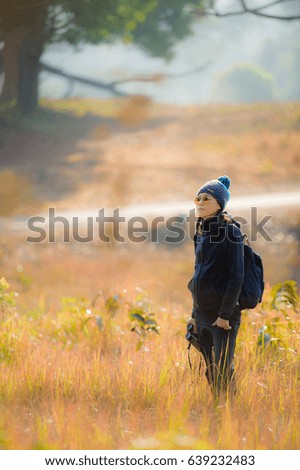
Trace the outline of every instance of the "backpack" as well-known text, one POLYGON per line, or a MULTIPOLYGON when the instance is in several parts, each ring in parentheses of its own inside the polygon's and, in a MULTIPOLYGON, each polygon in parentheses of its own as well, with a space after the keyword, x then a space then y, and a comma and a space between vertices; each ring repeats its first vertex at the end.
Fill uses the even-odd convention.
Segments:
MULTIPOLYGON (((264 290, 264 270, 261 256, 253 250, 246 234, 243 234, 244 250, 244 279, 240 294, 238 301, 242 309, 253 309, 261 302, 264 290)), ((229 217, 230 221, 240 229, 240 224, 228 212, 224 211, 223 215, 229 217)))
POLYGON ((242 309, 251 309, 256 308, 257 304, 261 302, 264 289, 264 273, 262 260, 259 254, 253 251, 252 247, 250 245, 247 235, 243 233, 244 249, 244 279, 241 291, 238 302, 242 309))

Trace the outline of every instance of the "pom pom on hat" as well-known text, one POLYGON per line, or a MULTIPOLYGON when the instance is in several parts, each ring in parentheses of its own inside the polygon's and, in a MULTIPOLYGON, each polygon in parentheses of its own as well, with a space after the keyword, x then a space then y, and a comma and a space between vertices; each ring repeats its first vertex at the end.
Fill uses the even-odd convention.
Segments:
POLYGON ((219 181, 228 189, 229 189, 231 182, 230 178, 226 175, 222 176, 221 175, 218 179, 218 181, 219 181))
POLYGON ((207 193, 212 195, 216 199, 220 205, 223 211, 225 207, 230 198, 230 194, 229 189, 231 182, 230 178, 226 175, 222 175, 218 179, 209 181, 204 184, 198 191, 197 194, 203 193, 207 193))

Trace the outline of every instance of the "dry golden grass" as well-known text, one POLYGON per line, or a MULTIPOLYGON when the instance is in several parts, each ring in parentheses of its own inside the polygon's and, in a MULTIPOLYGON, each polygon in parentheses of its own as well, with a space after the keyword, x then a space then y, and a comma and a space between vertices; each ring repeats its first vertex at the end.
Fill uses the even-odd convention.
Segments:
MULTIPOLYGON (((18 292, 15 308, 0 297, 0 449, 299 449, 299 313, 288 310, 292 324, 283 313, 271 309, 269 286, 263 304, 253 311, 244 313, 236 351, 236 368, 239 387, 234 400, 222 398, 217 405, 213 400, 203 374, 197 375, 198 355, 192 351, 193 373, 188 368, 185 334, 186 320, 190 316, 191 300, 186 286, 193 269, 192 245, 173 250, 141 246, 137 248, 81 244, 31 245, 2 232, 0 242, 0 278, 4 275, 10 285, 9 290, 18 292), (131 329, 128 313, 132 306, 153 312, 160 327, 160 335, 146 334, 146 349, 135 350, 139 338, 131 329), (257 348, 259 329, 266 325, 273 339, 265 349, 257 348), (114 313, 105 302, 114 295, 119 306, 114 313), (103 319, 103 329, 99 329, 97 316, 103 319)), ((141 99, 131 100, 81 100, 44 102, 45 109, 31 122, 23 123, 23 132, 12 145, 4 141, 2 152, 7 165, 35 178, 37 192, 46 206, 72 209, 191 198, 203 181, 227 172, 232 179, 232 195, 293 189, 298 181, 299 145, 299 103, 242 106, 164 107, 141 99)), ((297 240, 286 233, 287 222, 296 229, 299 225, 299 214, 281 209, 275 212, 273 230, 276 242, 257 244, 266 266, 266 280, 272 283, 288 278, 297 267, 297 240)), ((9 173, 12 181, 1 194, 10 203, 3 206, 3 214, 22 213, 29 207, 13 173, 9 173)))
MULTIPOLYGON (((197 375, 198 357, 196 351, 192 351, 193 373, 188 368, 184 323, 190 314, 191 300, 185 286, 192 270, 192 259, 188 263, 173 251, 133 252, 126 255, 117 250, 99 251, 99 255, 81 257, 69 248, 54 257, 48 246, 40 249, 37 260, 16 270, 3 261, 2 272, 10 283, 9 291, 19 291, 16 309, 7 306, 2 309, 0 340, 0 448, 6 449, 298 449, 300 444, 299 425, 299 314, 288 308, 291 321, 287 321, 284 314, 270 308, 270 289, 266 291, 263 304, 251 312, 244 312, 236 352, 238 391, 234 399, 223 398, 216 404, 212 398, 202 370, 197 375), (145 341, 146 350, 136 350, 138 336, 131 329, 128 313, 132 307, 155 313, 161 334, 147 333, 145 341), (266 324, 274 340, 264 349, 257 346, 259 328, 266 324), (106 301, 114 295, 117 309, 110 308, 106 301), (101 315, 104 329, 99 329, 97 319, 101 315)), ((11 266, 18 259, 12 258, 11 266)))

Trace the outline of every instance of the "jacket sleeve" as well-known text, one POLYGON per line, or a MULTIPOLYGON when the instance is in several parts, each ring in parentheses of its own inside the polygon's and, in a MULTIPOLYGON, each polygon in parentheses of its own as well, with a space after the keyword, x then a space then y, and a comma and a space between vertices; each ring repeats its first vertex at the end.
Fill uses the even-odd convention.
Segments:
POLYGON ((218 313, 219 317, 229 320, 231 316, 239 298, 244 278, 244 245, 242 233, 238 227, 233 224, 228 224, 225 234, 226 234, 224 242, 225 254, 225 260, 227 268, 228 278, 221 306, 218 313))

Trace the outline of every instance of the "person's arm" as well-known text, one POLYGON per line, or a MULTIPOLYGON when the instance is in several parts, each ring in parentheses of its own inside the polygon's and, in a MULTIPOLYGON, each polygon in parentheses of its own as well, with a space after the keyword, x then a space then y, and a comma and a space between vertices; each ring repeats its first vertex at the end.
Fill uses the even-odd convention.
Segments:
POLYGON ((225 247, 225 258, 228 270, 228 278, 226 287, 221 306, 218 313, 219 318, 225 320, 229 320, 236 305, 241 291, 244 277, 244 254, 243 237, 239 228, 233 224, 228 224, 226 234, 226 238, 224 243, 225 247))

